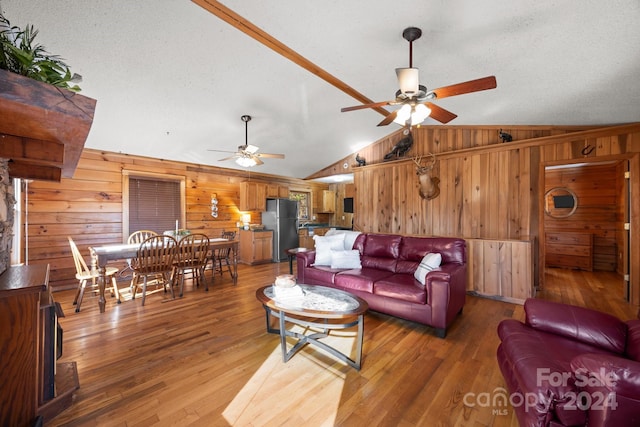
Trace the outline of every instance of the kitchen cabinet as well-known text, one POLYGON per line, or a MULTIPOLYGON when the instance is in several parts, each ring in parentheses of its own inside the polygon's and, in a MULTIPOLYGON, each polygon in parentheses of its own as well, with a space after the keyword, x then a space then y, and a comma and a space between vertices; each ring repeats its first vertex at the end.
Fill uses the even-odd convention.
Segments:
POLYGON ((336 195, 334 191, 328 190, 323 190, 322 193, 321 204, 319 213, 335 213, 336 209, 336 195))
POLYGON ((261 212, 266 210, 267 186, 265 183, 261 183, 245 181, 240 183, 240 198, 239 211, 259 211, 261 212))
POLYGON ((306 228, 302 228, 298 230, 299 243, 299 247, 303 247, 312 250, 315 248, 314 243, 313 237, 309 235, 309 230, 306 228))
POLYGON ((269 230, 240 230, 239 235, 239 262, 251 265, 272 262, 273 244, 273 231, 269 230))
POLYGON ((289 198, 289 187, 278 184, 267 184, 266 189, 266 198, 289 198))
POLYGON ((550 232, 545 234, 545 263, 547 267, 553 267, 579 269, 589 271, 593 271, 593 236, 591 233, 577 232, 550 232))
POLYGON ((315 243, 313 239, 313 235, 324 236, 330 229, 330 227, 316 227, 308 228, 310 227, 306 227, 298 229, 299 245, 300 247, 304 247, 310 250, 315 250, 315 243))
POLYGON ((350 184, 346 184, 344 188, 344 197, 346 198, 350 197, 351 198, 355 197, 355 184, 351 183, 350 184))

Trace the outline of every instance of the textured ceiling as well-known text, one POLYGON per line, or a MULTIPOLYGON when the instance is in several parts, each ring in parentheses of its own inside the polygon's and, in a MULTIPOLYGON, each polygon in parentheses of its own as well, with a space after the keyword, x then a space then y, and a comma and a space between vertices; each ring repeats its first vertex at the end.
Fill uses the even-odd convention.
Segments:
MULTIPOLYGON (((263 152, 286 154, 285 160, 269 159, 252 171, 304 178, 398 129, 397 125, 375 127, 383 117, 372 109, 341 113, 340 108, 361 103, 189 0, 55 0, 0 0, 0 9, 13 25, 33 24, 40 32, 37 39, 50 52, 62 56, 75 72, 83 75, 82 94, 98 100, 95 119, 85 147, 239 169, 233 162, 218 162, 227 154, 207 151, 213 149, 233 151, 246 140, 242 114, 253 115, 247 138, 263 152)), ((532 1, 488 0, 484 2, 432 0, 390 2, 378 0, 324 1, 278 0, 226 0, 221 3, 341 81, 374 101, 393 100, 397 85, 394 68, 408 66, 409 46, 400 34, 408 25, 422 28, 423 36, 413 44, 414 66, 420 68, 420 82, 430 89, 495 74, 498 89, 443 99, 435 103, 459 115, 450 125, 555 125, 596 125, 639 121, 640 77, 640 3, 636 0, 532 1)))

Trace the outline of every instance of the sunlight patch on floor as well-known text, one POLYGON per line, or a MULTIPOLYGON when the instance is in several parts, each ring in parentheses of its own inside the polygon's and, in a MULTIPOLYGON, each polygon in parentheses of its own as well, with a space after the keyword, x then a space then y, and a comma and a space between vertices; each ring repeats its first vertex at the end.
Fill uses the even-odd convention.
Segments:
MULTIPOLYGON (((316 347, 307 345, 287 362, 283 364, 279 336, 274 334, 273 339, 275 345, 274 349, 253 376, 236 396, 223 413, 224 418, 231 425, 297 425, 313 420, 313 425, 334 426, 342 394, 346 372, 352 368, 316 347), (274 407, 273 401, 281 403, 274 407)), ((340 331, 334 335, 323 339, 324 342, 353 357, 352 350, 355 346, 355 333, 340 331)), ((301 332, 303 328, 295 326, 291 329, 301 332)), ((288 350, 294 344, 292 339, 288 344, 288 350)))

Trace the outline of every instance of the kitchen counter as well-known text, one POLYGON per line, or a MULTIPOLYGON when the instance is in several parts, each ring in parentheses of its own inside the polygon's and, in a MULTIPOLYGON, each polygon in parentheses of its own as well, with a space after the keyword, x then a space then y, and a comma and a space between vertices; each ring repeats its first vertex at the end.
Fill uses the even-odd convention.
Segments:
POLYGON ((333 226, 327 223, 310 223, 302 226, 299 226, 299 229, 306 229, 327 228, 331 228, 339 230, 352 230, 349 227, 333 226))

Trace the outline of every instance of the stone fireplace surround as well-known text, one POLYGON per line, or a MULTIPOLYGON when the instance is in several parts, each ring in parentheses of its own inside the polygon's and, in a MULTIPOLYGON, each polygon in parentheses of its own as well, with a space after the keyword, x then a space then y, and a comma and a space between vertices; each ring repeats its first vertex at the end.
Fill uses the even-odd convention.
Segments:
POLYGON ((9 177, 8 163, 8 159, 0 159, 0 274, 6 271, 10 264, 13 234, 14 216, 14 207, 16 203, 13 187, 13 179, 9 177))

